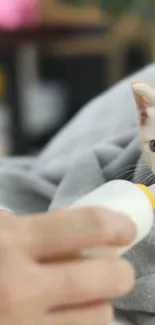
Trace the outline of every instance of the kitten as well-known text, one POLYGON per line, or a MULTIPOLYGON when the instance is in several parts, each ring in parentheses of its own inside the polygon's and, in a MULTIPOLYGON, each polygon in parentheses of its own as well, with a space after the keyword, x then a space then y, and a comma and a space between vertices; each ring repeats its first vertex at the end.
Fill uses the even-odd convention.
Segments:
MULTIPOLYGON (((137 107, 138 115, 138 120, 140 139, 141 146, 145 162, 150 168, 150 172, 151 170, 154 176, 155 174, 155 89, 145 82, 136 81, 132 83, 132 88, 137 107)), ((151 181, 151 177, 149 176, 149 177, 151 181)))

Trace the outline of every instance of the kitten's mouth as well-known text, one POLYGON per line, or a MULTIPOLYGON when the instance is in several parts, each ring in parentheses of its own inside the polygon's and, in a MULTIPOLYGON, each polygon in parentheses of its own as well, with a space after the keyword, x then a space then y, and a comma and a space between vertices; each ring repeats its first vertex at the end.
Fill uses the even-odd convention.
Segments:
POLYGON ((146 182, 147 184, 145 185, 150 186, 155 184, 155 167, 152 167, 150 170, 150 176, 148 176, 147 180, 146 178, 146 182))
POLYGON ((150 187, 151 191, 155 194, 155 184, 152 184, 150 187))
POLYGON ((152 170, 151 170, 153 174, 154 177, 155 175, 155 167, 152 167, 152 170))

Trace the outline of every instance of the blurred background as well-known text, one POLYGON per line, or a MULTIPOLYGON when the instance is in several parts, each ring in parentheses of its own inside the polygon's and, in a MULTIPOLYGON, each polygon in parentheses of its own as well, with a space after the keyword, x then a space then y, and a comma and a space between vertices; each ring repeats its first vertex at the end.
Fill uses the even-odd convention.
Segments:
POLYGON ((19 0, 0 0, 0 156, 15 155, 31 155, 36 153, 54 136, 56 132, 72 118, 85 103, 95 96, 104 91, 124 77, 154 61, 155 57, 155 0, 19 0))

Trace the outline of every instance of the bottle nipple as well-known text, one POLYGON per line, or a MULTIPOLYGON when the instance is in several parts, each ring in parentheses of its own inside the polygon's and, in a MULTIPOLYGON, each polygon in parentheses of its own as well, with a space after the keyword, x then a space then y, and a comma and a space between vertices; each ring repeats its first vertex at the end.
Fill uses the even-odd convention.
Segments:
POLYGON ((151 189, 146 186, 142 184, 137 184, 137 185, 144 193, 148 198, 151 204, 153 209, 155 209, 155 196, 153 192, 152 193, 151 189))

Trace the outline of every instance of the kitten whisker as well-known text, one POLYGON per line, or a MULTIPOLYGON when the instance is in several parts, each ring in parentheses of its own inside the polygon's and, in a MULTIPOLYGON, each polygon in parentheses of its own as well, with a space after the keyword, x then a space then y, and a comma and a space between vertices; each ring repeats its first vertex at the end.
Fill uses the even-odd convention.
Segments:
MULTIPOLYGON (((132 169, 133 168, 128 169, 130 168, 124 170, 120 170, 117 172, 118 173, 114 175, 114 178, 117 178, 127 174, 128 173, 132 173, 130 174, 134 173, 135 170, 136 172, 136 168, 132 169)), ((150 172, 150 169, 146 170, 148 169, 144 169, 144 167, 138 170, 141 174, 142 173, 145 171, 146 172, 150 172)))
MULTIPOLYGON (((148 174, 146 175, 150 174, 151 170, 150 169, 146 170, 144 170, 144 168, 140 170, 139 169, 137 170, 138 176, 148 174)), ((123 172, 116 176, 120 177, 124 177, 129 173, 130 173, 129 177, 131 177, 131 173, 135 171, 131 169, 129 169, 123 172)))
MULTIPOLYGON (((131 168, 135 169, 137 166, 137 164, 133 164, 135 165, 127 165, 123 167, 122 167, 117 171, 116 172, 116 173, 121 170, 128 169, 126 168, 131 168)), ((144 167, 148 168, 148 166, 145 162, 144 164, 142 164, 138 167, 142 168, 144 167)))

